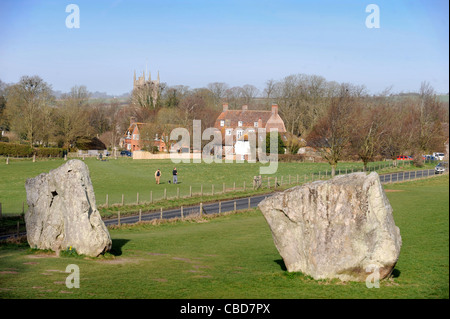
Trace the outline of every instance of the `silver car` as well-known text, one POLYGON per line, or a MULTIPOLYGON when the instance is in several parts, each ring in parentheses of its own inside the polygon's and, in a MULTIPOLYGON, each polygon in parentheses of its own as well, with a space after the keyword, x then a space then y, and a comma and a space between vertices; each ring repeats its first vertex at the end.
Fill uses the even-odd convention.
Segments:
POLYGON ((435 174, 440 174, 444 173, 448 171, 448 162, 440 162, 435 168, 435 174))

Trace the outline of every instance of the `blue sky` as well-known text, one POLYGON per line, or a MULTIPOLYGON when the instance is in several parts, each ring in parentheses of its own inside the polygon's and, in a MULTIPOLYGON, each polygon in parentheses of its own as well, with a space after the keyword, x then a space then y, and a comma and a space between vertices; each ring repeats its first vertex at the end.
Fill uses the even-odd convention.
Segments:
POLYGON ((300 73, 321 75, 330 81, 345 82, 366 86, 370 93, 377 93, 392 85, 395 92, 418 91, 421 81, 429 81, 437 92, 447 93, 449 85, 449 9, 447 0, 389 0, 338 0, 295 1, 237 0, 171 0, 149 1, 127 0, 78 1, 48 0, 36 1, 0 0, 0 80, 9 83, 17 82, 22 75, 39 75, 56 90, 67 91, 74 85, 86 85, 90 91, 99 91, 120 95, 131 90, 134 69, 140 74, 147 66, 153 77, 160 71, 161 80, 169 85, 186 85, 192 88, 203 87, 212 82, 224 82, 231 86, 250 84, 262 89, 268 79, 279 80, 288 75, 300 73), (72 3, 78 5, 80 12, 80 29, 66 28, 66 6, 72 3), (366 6, 372 3, 380 7, 380 28, 366 28, 366 6))

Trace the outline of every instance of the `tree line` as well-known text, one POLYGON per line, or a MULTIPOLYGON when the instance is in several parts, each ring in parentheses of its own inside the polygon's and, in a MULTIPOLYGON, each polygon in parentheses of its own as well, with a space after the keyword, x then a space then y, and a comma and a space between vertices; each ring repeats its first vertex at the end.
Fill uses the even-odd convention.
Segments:
POLYGON ((51 86, 38 76, 23 76, 18 83, 8 85, 0 80, 0 129, 6 132, 10 142, 26 143, 32 146, 56 146, 70 150, 75 149, 78 142, 91 137, 97 137, 110 149, 118 146, 133 116, 138 122, 148 123, 143 138, 151 141, 156 134, 167 133, 167 127, 183 127, 191 131, 193 120, 201 120, 202 128, 213 127, 216 119, 222 110, 222 103, 227 102, 230 109, 239 109, 245 104, 250 109, 262 109, 269 110, 272 103, 278 104, 279 112, 289 133, 318 150, 323 158, 334 168, 341 159, 352 157, 363 161, 365 165, 376 157, 393 158, 401 154, 418 156, 434 151, 442 151, 448 135, 448 104, 441 101, 429 83, 423 82, 418 92, 411 94, 393 94, 391 87, 376 95, 370 95, 364 86, 330 81, 317 75, 293 74, 278 80, 268 80, 262 92, 251 84, 231 87, 223 82, 209 83, 206 87, 193 89, 183 85, 169 86, 165 83, 159 83, 156 102, 150 97, 153 87, 134 88, 127 101, 110 100, 105 102, 91 102, 90 93, 85 86, 75 86, 67 93, 55 98, 51 86))

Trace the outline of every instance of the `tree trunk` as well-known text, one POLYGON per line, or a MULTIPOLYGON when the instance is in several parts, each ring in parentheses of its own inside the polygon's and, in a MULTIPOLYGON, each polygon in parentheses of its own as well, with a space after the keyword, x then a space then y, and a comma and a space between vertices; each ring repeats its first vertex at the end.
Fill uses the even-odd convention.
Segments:
POLYGON ((336 164, 331 164, 331 178, 335 177, 336 168, 336 164))

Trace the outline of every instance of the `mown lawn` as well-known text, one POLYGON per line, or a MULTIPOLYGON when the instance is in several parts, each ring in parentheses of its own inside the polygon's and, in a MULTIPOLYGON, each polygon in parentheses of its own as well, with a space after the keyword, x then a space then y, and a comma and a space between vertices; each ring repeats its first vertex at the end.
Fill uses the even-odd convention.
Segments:
MULTIPOLYGON (((215 194, 222 192, 224 183, 227 191, 231 191, 234 186, 239 190, 243 189, 245 181, 247 190, 251 188, 253 176, 259 175, 259 168, 269 164, 251 163, 217 163, 205 164, 183 163, 175 164, 168 160, 134 160, 127 158, 110 159, 102 162, 92 158, 86 158, 85 163, 88 165, 96 197, 97 207, 105 204, 107 194, 109 204, 122 203, 122 194, 125 204, 135 204, 139 195, 139 203, 150 202, 150 197, 155 201, 162 200, 165 188, 167 198, 175 198, 178 191, 180 197, 189 195, 191 186, 193 195, 200 194, 202 189, 204 194, 211 194, 213 184, 215 194), (168 180, 172 180, 172 170, 176 166, 179 172, 178 185, 169 184, 168 180), (161 185, 155 185, 154 172, 159 168, 162 172, 161 185)), ((34 163, 30 159, 24 160, 10 159, 9 164, 5 165, 5 159, 0 159, 0 201, 4 215, 11 214, 18 214, 27 209, 26 200, 25 183, 27 179, 49 171, 58 167, 64 163, 63 159, 41 160, 34 163)), ((300 183, 311 180, 313 173, 315 179, 323 176, 330 173, 330 166, 325 163, 287 163, 279 162, 276 174, 270 175, 272 188, 277 176, 279 185, 283 176, 283 184, 288 183, 291 174, 291 183, 297 182, 297 174, 300 183)), ((338 168, 341 172, 362 169, 362 162, 354 163, 339 163, 338 168)), ((386 162, 370 163, 370 167, 378 169, 389 163, 386 162)), ((412 169, 410 166, 400 166, 396 170, 412 169)), ((393 170, 386 168, 380 172, 393 170)))
POLYGON ((28 246, 0 245, 0 298, 150 298, 155 299, 178 298, 269 298, 298 299, 367 298, 438 299, 449 298, 449 179, 446 175, 429 179, 386 186, 388 197, 394 210, 394 219, 401 232, 403 243, 399 260, 394 271, 394 277, 380 282, 380 288, 368 289, 364 283, 343 283, 338 280, 314 280, 299 273, 288 273, 274 245, 268 225, 258 209, 196 221, 173 222, 157 225, 145 224, 110 230, 113 241, 113 251, 102 258, 56 257, 51 253, 29 251, 28 246), (80 288, 68 289, 65 284, 66 276, 65 269, 70 264, 77 264, 80 270, 80 288))

